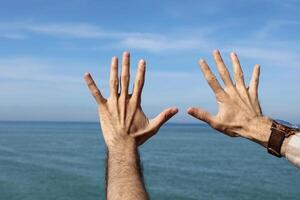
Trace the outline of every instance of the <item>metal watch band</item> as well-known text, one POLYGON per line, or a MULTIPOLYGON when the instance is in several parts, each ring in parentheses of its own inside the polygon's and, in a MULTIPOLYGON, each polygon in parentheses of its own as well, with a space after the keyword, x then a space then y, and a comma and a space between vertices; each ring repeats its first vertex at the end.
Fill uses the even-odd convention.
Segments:
POLYGON ((271 130, 271 135, 268 142, 268 146, 267 148, 269 153, 277 157, 282 157, 281 153, 281 149, 284 139, 290 136, 295 134, 299 130, 295 128, 291 128, 287 126, 281 124, 273 120, 271 130))

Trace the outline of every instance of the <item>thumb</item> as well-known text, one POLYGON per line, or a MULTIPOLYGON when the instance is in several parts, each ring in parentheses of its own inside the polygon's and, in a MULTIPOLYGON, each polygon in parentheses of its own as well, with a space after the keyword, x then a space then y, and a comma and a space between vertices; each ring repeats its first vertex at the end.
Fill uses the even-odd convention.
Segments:
POLYGON ((195 108, 191 107, 187 109, 188 114, 189 114, 194 117, 211 125, 212 127, 213 125, 214 118, 211 114, 204 110, 200 108, 195 108))
POLYGON ((176 108, 168 108, 163 111, 150 121, 151 122, 151 126, 155 129, 159 129, 162 125, 175 115, 178 111, 178 109, 176 108))

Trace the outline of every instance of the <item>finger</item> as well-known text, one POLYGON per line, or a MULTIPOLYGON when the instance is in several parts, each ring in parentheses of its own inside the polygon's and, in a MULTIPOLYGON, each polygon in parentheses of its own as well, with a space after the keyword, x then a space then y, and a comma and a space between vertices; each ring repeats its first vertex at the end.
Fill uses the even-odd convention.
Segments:
POLYGON ((260 67, 259 65, 255 65, 255 67, 254 67, 252 76, 249 86, 249 93, 252 99, 253 97, 253 99, 257 98, 258 92, 259 79, 260 73, 260 67))
POLYGON ((99 105, 106 102, 106 101, 103 97, 100 91, 97 87, 92 77, 89 73, 85 73, 84 78, 89 89, 91 93, 94 97, 96 101, 99 105))
POLYGON ((150 125, 152 129, 157 130, 166 122, 175 115, 178 111, 178 109, 176 108, 169 108, 165 110, 158 115, 154 118, 151 120, 150 121, 150 125))
POLYGON ((128 96, 128 90, 130 75, 130 56, 129 52, 125 52, 123 53, 122 64, 121 81, 121 96, 128 96))
POLYGON ((145 70, 146 64, 144 60, 140 60, 138 66, 138 68, 133 91, 132 98, 138 101, 141 99, 141 95, 144 83, 145 77, 145 70))
POLYGON ((111 62, 110 77, 110 93, 111 97, 116 98, 118 95, 118 88, 119 84, 118 75, 118 59, 117 57, 113 57, 111 62))
POLYGON ((253 108, 253 105, 251 104, 251 100, 247 89, 246 88, 244 81, 244 77, 242 69, 238 58, 236 54, 232 52, 230 55, 234 71, 234 73, 236 84, 237 91, 238 91, 242 100, 246 103, 248 107, 253 108))
POLYGON ((225 86, 230 87, 234 86, 233 85, 233 82, 232 82, 229 72, 224 63, 220 53, 218 50, 216 50, 213 52, 213 56, 217 66, 218 71, 225 85, 225 86))
POLYGON ((234 76, 236 83, 237 87, 241 87, 245 88, 244 78, 243 71, 240 64, 239 60, 236 54, 232 52, 230 55, 233 67, 234 72, 234 76))
POLYGON ((250 98, 257 114, 261 114, 262 112, 258 98, 258 89, 259 83, 260 71, 260 67, 259 65, 255 65, 252 76, 249 86, 249 92, 250 98))
POLYGON ((204 75, 208 83, 212 89, 215 94, 216 98, 219 99, 223 96, 225 95, 225 93, 222 87, 219 83, 215 76, 214 75, 205 61, 206 60, 201 59, 199 62, 199 64, 204 75))
POLYGON ((189 114, 194 117, 209 124, 213 127, 215 127, 214 118, 211 114, 207 112, 200 108, 193 108, 191 107, 187 109, 188 114, 189 114))

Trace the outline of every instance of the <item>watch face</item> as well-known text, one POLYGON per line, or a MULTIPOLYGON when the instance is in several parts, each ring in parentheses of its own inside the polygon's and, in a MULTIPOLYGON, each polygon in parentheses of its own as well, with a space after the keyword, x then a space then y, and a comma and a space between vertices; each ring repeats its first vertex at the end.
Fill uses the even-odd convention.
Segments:
POLYGON ((276 119, 275 121, 281 124, 290 128, 297 129, 298 129, 300 128, 296 125, 283 120, 276 119))

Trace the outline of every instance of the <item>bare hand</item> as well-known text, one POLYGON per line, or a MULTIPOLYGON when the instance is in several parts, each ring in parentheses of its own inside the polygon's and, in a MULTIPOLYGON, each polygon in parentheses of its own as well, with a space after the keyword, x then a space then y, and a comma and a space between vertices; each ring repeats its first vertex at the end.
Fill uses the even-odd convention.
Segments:
POLYGON ((220 51, 213 51, 213 56, 217 66, 220 75, 224 83, 225 87, 223 89, 205 61, 202 58, 199 62, 201 69, 208 83, 212 89, 216 97, 217 102, 219 106, 219 110, 218 115, 214 116, 200 108, 189 108, 188 113, 196 118, 206 122, 213 128, 230 136, 234 137, 239 136, 247 138, 256 142, 266 147, 270 134, 271 120, 263 116, 258 99, 258 89, 260 70, 259 65, 255 65, 250 83, 248 88, 245 86, 243 72, 236 54, 232 53, 230 55, 233 67, 235 84, 231 78, 229 72, 224 63, 219 52, 220 51))
POLYGON ((123 53, 122 65, 121 80, 118 77, 118 58, 114 57, 112 58, 110 74, 110 96, 106 99, 102 96, 100 91, 97 87, 90 74, 86 72, 85 79, 87 84, 99 107, 99 114, 103 136, 108 148, 120 145, 128 142, 132 142, 138 145, 142 144, 157 132, 162 125, 178 112, 178 108, 169 108, 160 113, 158 116, 150 120, 146 117, 141 107, 141 96, 145 78, 145 61, 141 60, 139 61, 137 73, 132 94, 128 93, 129 82, 130 78, 130 56, 128 52, 123 53), (118 92, 120 87, 120 93, 118 92))

